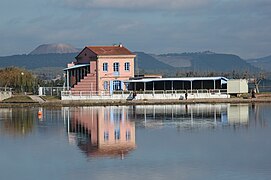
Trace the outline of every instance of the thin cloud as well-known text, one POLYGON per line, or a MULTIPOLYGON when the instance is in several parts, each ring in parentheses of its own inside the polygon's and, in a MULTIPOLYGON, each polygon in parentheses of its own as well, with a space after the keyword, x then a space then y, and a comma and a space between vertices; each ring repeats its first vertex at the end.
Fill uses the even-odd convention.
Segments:
POLYGON ((121 42, 126 46, 133 50, 142 51, 160 54, 160 53, 210 50, 216 52, 220 52, 231 53, 251 58, 270 55, 271 38, 270 34, 271 30, 271 0, 265 0, 162 0, 70 0, 48 0, 44 6, 44 1, 28 0, 32 2, 32 6, 25 6, 23 16, 20 8, 26 3, 20 2, 18 6, 14 6, 14 12, 9 16, 5 16, 10 5, 0 7, 1 20, 0 31, 1 36, 0 55, 27 53, 39 44, 57 42, 66 42, 77 47, 82 47, 86 45, 108 45, 121 42), (39 7, 45 7, 38 13, 39 7))
POLYGON ((62 3, 67 6, 75 8, 102 8, 109 9, 107 8, 114 9, 141 9, 156 10, 185 9, 202 7, 208 5, 209 5, 215 0, 62 0, 62 3))

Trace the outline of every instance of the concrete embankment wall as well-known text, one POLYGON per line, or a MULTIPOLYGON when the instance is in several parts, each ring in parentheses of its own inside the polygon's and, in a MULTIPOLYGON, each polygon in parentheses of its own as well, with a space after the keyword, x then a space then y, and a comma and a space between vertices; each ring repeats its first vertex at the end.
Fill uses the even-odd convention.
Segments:
POLYGON ((0 91, 0 101, 4 100, 5 99, 9 98, 13 95, 12 94, 10 91, 0 91))

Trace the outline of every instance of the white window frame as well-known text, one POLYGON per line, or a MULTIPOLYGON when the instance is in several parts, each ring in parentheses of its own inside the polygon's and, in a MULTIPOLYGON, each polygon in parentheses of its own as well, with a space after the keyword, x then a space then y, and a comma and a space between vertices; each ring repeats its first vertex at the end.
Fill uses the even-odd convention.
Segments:
POLYGON ((130 71, 130 62, 125 62, 124 67, 125 71, 130 71))
POLYGON ((113 83, 113 88, 114 92, 116 90, 121 90, 121 81, 117 80, 114 80, 113 83))
POLYGON ((104 81, 103 85, 104 89, 105 90, 109 90, 109 82, 108 81, 104 81))
POLYGON ((113 65, 113 72, 119 72, 119 68, 120 64, 119 62, 114 62, 113 65))
POLYGON ((104 63, 103 64, 103 72, 108 72, 108 63, 106 62, 104 63))

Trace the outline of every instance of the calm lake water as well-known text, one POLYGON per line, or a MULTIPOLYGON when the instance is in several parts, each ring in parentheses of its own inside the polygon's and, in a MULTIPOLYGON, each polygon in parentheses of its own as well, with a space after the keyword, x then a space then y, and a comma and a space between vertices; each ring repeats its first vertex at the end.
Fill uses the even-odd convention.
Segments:
POLYGON ((271 104, 239 104, 234 105, 226 104, 213 105, 209 104, 197 104, 193 105, 165 105, 145 106, 79 107, 55 109, 43 108, 0 108, 0 179, 41 180, 46 179, 61 180, 110 179, 114 180, 139 179, 153 179, 157 180, 168 179, 198 179, 207 180, 218 179, 227 180, 231 179, 258 180, 271 179, 271 104), (42 115, 38 117, 38 111, 43 111, 42 115))

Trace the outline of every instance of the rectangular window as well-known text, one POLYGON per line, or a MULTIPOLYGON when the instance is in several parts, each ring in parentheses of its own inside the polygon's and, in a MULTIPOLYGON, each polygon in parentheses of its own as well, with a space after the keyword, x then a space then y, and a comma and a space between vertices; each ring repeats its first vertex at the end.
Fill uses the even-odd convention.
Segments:
POLYGON ((113 90, 121 90, 121 81, 116 80, 114 81, 113 82, 113 90))
POLYGON ((125 64, 125 71, 130 71, 130 64, 131 63, 127 62, 125 64))
POLYGON ((119 72, 119 64, 120 63, 116 62, 114 63, 113 64, 113 71, 115 72, 119 72))
POLYGON ((108 71, 108 63, 103 63, 103 71, 106 72, 108 71))
POLYGON ((108 82, 109 81, 104 81, 104 90, 108 90, 108 84, 109 86, 108 82))

